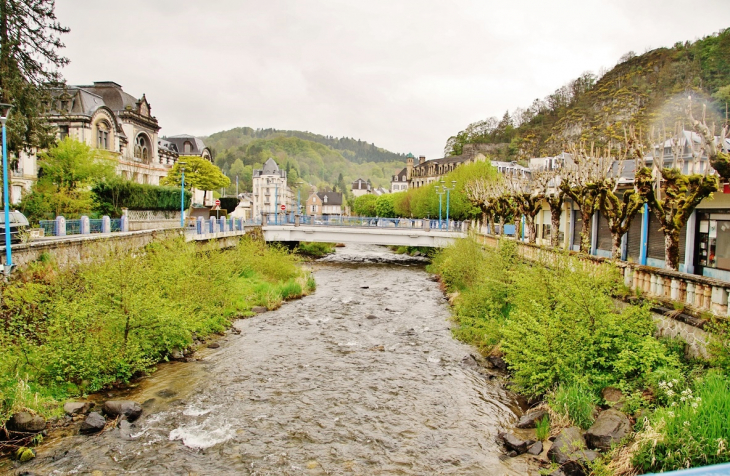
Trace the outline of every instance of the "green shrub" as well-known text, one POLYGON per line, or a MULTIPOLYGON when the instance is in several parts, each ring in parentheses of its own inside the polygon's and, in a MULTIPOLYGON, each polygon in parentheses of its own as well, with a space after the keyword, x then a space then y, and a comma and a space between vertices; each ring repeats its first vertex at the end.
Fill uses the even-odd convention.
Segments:
POLYGON ((653 337, 655 325, 647 308, 636 306, 618 306, 611 294, 618 282, 615 270, 587 265, 573 258, 566 257, 553 261, 549 267, 541 265, 525 266, 516 274, 512 309, 502 331, 503 339, 501 347, 513 371, 513 378, 523 392, 532 395, 542 394, 559 382, 572 383, 581 377, 596 391, 608 386, 615 386, 627 392, 646 384, 653 371, 659 368, 681 367, 678 359, 653 337))
POLYGON ((565 385, 561 384, 557 388, 549 397, 548 402, 555 412, 568 416, 573 423, 583 429, 588 429, 594 421, 594 414, 598 398, 589 386, 575 382, 571 384, 565 385))
MULTIPOLYGON (((122 208, 133 210, 177 211, 181 208, 180 188, 176 187, 161 186, 142 184, 119 178, 97 183, 92 189, 96 209, 99 213, 115 217, 121 216, 122 208)), ((189 191, 185 191, 185 208, 189 208, 192 195, 189 191)))
MULTIPOLYGON (((659 408, 650 418, 651 426, 637 436, 640 448, 633 458, 633 464, 644 471, 661 472, 690 467, 730 462, 730 381, 726 375, 712 373, 697 384, 694 392, 688 388, 671 393, 671 402, 668 407, 659 408)), ((667 391, 671 391, 670 382, 663 382, 662 387, 667 391)))

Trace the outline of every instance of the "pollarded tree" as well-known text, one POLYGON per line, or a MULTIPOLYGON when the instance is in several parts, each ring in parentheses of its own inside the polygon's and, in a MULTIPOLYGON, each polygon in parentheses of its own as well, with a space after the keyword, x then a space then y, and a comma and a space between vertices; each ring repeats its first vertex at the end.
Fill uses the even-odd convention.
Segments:
POLYGON ((178 160, 165 178, 159 182, 163 185, 169 185, 180 186, 182 178, 182 167, 181 162, 184 162, 186 188, 191 189, 204 190, 204 195, 203 199, 205 203, 207 191, 228 187, 230 184, 230 179, 223 174, 219 168, 207 160, 197 156, 180 156, 178 160))
POLYGON ((534 189, 539 190, 550 209, 551 219, 551 246, 555 248, 559 246, 559 233, 560 219, 562 214, 565 197, 565 193, 559 186, 561 182, 561 168, 555 169, 534 170, 531 177, 534 189))
POLYGON ((730 136, 730 123, 726 123, 721 130, 719 137, 716 138, 714 133, 715 127, 713 123, 712 128, 708 127, 705 116, 706 105, 703 105, 703 116, 701 121, 695 119, 692 113, 691 102, 686 112, 695 130, 700 136, 702 142, 701 147, 704 153, 708 158, 710 165, 716 170, 723 181, 726 182, 730 181, 730 152, 726 149, 725 144, 726 139, 730 136))
MULTIPOLYGON (((517 212, 521 215, 525 217, 525 224, 527 231, 529 243, 536 243, 536 233, 535 218, 542 208, 542 203, 545 197, 544 190, 534 186, 531 182, 528 176, 514 172, 507 175, 505 181, 509 196, 511 197, 517 212)), ((515 223, 518 228, 517 216, 515 223)))
POLYGON ((637 191, 645 198, 660 224, 660 228, 665 237, 665 268, 677 271, 679 262, 679 241, 681 229, 685 226, 692 212, 700 202, 718 190, 719 183, 716 175, 710 175, 710 167, 703 167, 700 160, 703 152, 702 146, 697 146, 691 138, 687 141, 682 126, 678 124, 674 134, 668 137, 665 131, 657 135, 650 134, 648 141, 650 143, 651 165, 647 165, 648 161, 642 146, 637 145, 637 171, 635 177, 637 191), (683 172, 685 162, 689 162, 687 174, 683 172), (667 148, 670 154, 667 158, 667 148))
POLYGON ((468 181, 465 185, 464 190, 469 201, 480 209, 482 213, 482 222, 485 223, 492 234, 497 234, 494 222, 498 219, 500 222, 499 232, 501 235, 504 225, 505 219, 509 217, 511 208, 504 183, 501 177, 495 178, 486 178, 482 177, 468 181))
POLYGON ((600 191, 599 209, 606 219, 612 235, 612 258, 621 260, 621 242, 624 235, 628 232, 631 221, 646 201, 644 196, 638 192, 635 183, 625 189, 626 184, 621 182, 621 176, 630 150, 632 156, 636 157, 634 143, 627 136, 626 147, 617 149, 614 156, 609 148, 607 152, 609 157, 615 157, 612 165, 602 183, 600 191))
POLYGON ((573 163, 565 166, 560 186, 561 190, 578 205, 582 220, 580 251, 586 254, 589 250, 592 218, 594 213, 598 209, 604 180, 612 166, 613 159, 591 145, 589 150, 582 144, 578 146, 573 145, 569 147, 573 163))

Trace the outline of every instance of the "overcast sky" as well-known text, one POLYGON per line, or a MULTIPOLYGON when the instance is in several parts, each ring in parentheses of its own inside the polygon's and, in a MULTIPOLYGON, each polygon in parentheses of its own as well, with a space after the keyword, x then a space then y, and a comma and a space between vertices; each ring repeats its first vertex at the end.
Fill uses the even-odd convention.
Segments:
POLYGON ((701 37, 730 26, 730 0, 540 0, 536 1, 388 0, 57 0, 56 13, 61 23, 71 28, 64 53, 72 62, 62 71, 69 84, 87 84, 112 79, 137 98, 145 93, 162 128, 161 133, 205 135, 239 126, 304 130, 322 134, 359 138, 396 152, 423 154, 429 159, 441 157, 446 140, 471 122, 530 105, 534 98, 542 98, 585 71, 611 67, 630 49, 639 54, 651 49, 701 37))

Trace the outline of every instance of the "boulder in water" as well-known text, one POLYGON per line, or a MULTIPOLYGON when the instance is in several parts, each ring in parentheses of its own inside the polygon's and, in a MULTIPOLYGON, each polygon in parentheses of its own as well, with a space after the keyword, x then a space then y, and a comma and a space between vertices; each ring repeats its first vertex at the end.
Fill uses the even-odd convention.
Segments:
POLYGON ((132 421, 136 420, 143 412, 142 406, 138 403, 133 401, 119 400, 117 401, 108 401, 104 403, 103 410, 104 414, 113 418, 121 416, 125 417, 127 420, 132 421))
POLYGON ((68 415, 86 414, 95 406, 95 402, 66 402, 63 407, 65 413, 68 415))
POLYGON ((46 425, 46 421, 43 417, 26 412, 18 412, 11 417, 6 424, 6 428, 11 431, 20 432, 39 432, 45 429, 46 425))
POLYGON ((104 417, 98 412, 91 412, 89 414, 81 425, 80 430, 80 434, 92 434, 97 433, 103 430, 106 424, 104 417))

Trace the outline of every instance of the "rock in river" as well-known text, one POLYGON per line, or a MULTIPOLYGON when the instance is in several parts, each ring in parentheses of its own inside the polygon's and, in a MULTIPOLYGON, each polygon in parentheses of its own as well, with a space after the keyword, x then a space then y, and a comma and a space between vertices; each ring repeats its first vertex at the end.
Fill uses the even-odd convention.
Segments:
POLYGON ((22 432, 39 432, 45 429, 46 425, 46 420, 40 416, 34 415, 28 412, 20 412, 13 415, 6 424, 6 428, 11 431, 22 432))
POLYGON ((609 409, 600 414, 593 425, 587 431, 585 435, 586 441, 589 447, 595 449, 606 450, 610 449, 611 445, 618 442, 626 436, 630 430, 630 422, 627 416, 621 412, 613 409, 609 409))
POLYGON ((597 453, 587 449, 583 435, 578 427, 571 427, 562 431, 555 440, 547 455, 550 460, 560 465, 563 472, 567 476, 583 476, 588 474, 587 463, 591 462, 598 457, 597 453))
POLYGON ((507 449, 514 451, 518 454, 522 454, 526 452, 528 448, 528 442, 524 441, 517 437, 509 433, 500 433, 499 436, 503 441, 507 449))
POLYGON ((106 422, 104 418, 100 413, 96 412, 91 412, 86 418, 82 424, 81 423, 80 432, 82 434, 90 434, 97 433, 104 429, 106 422))
POLYGON ((516 426, 521 429, 535 428, 537 420, 541 420, 546 417, 549 418, 548 412, 545 410, 535 410, 529 412, 521 417, 518 422, 516 426))
POLYGON ((104 403, 103 409, 103 413, 113 418, 120 416, 124 416, 127 420, 132 421, 136 420, 143 412, 142 406, 138 403, 133 401, 128 401, 121 400, 117 401, 108 401, 104 403))
POLYGON ((63 407, 64 411, 67 415, 86 414, 95 406, 95 402, 66 402, 63 407))

